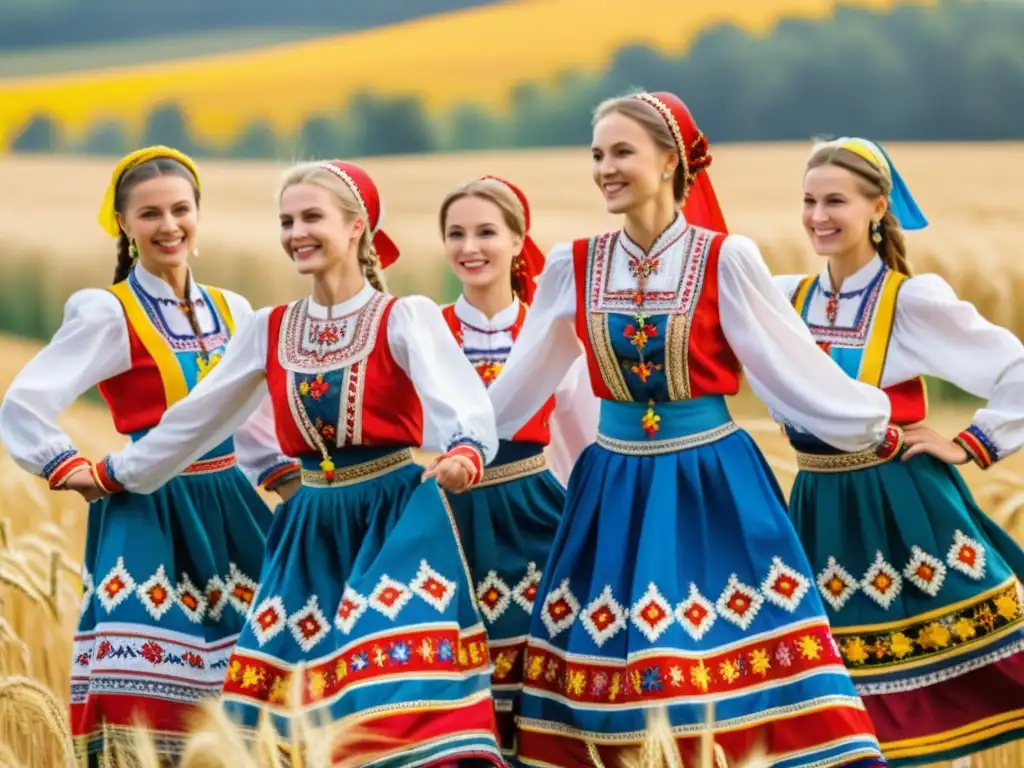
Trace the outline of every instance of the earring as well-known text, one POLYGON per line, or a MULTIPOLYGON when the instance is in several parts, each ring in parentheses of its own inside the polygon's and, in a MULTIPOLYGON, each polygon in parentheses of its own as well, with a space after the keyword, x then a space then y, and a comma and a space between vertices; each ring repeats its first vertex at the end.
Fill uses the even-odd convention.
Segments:
POLYGON ((133 261, 138 260, 139 256, 139 252, 138 248, 134 239, 132 239, 130 243, 129 250, 129 255, 133 261))
POLYGON ((191 255, 194 259, 199 257, 199 251, 198 247, 194 247, 192 250, 191 255))
POLYGON ((672 176, 673 171, 665 171, 662 175, 662 180, 669 180, 672 176))
POLYGON ((882 239, 881 226, 879 221, 873 221, 871 229, 871 239, 876 245, 881 243, 882 239))

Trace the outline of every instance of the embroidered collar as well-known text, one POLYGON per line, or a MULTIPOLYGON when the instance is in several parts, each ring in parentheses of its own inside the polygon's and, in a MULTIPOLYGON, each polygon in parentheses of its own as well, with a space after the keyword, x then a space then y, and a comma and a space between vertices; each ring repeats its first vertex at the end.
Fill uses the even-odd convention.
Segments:
MULTIPOLYGON (((843 282, 842 289, 839 294, 839 299, 846 299, 855 297, 861 294, 874 283, 880 272, 886 268, 877 254, 856 272, 846 278, 843 282)), ((818 285, 819 289, 824 296, 829 298, 832 294, 831 287, 831 280, 827 262, 819 274, 818 285)))
POLYGON ((377 292, 369 282, 364 282, 363 286, 358 293, 346 300, 329 308, 315 302, 311 296, 307 301, 306 311, 311 318, 320 320, 335 319, 351 314, 363 308, 377 292))
MULTIPOLYGON (((149 298, 153 299, 162 304, 171 304, 176 306, 181 302, 175 295, 170 285, 161 278, 148 272, 139 261, 133 268, 132 273, 137 284, 149 298)), ((190 270, 188 283, 189 289, 189 298, 192 302, 200 304, 204 302, 203 295, 198 285, 195 281, 190 270)))
POLYGON ((510 331, 517 321, 520 310, 520 301, 515 297, 512 304, 496 313, 492 318, 488 318, 478 309, 470 304, 461 294, 456 301, 454 307, 455 314, 463 324, 481 333, 496 333, 510 331))
MULTIPOLYGON (((667 250, 680 241, 683 234, 687 228, 687 223, 681 213, 677 213, 676 217, 670 225, 656 238, 647 254, 652 258, 667 250)), ((623 227, 618 239, 621 246, 627 254, 638 257, 645 255, 644 250, 633 240, 629 236, 623 227)))

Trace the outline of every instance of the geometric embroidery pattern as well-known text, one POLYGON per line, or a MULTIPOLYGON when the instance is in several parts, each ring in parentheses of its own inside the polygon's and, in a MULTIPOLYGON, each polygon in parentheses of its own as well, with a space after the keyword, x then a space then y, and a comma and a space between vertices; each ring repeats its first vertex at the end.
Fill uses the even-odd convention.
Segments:
POLYGON ((410 586, 411 590, 439 612, 444 612, 455 595, 456 583, 445 578, 429 566, 426 560, 422 560, 416 576, 410 586))
POLYGON ((286 627, 286 613, 281 599, 275 596, 264 599, 252 613, 250 620, 257 642, 261 646, 276 636, 286 627))
POLYGON ((947 561, 950 567, 975 580, 984 579, 986 563, 986 551, 981 544, 958 529, 954 535, 954 541, 947 554, 947 561))
POLYGON ((394 620, 403 607, 412 599, 412 593, 407 587, 383 574, 369 601, 370 606, 388 618, 394 620))
POLYGON ((885 560, 881 551, 877 551, 875 560, 865 574, 861 582, 861 586, 864 592, 884 609, 888 609, 902 590, 902 578, 892 565, 885 560))
POLYGON ((842 608, 859 588, 859 582, 836 561, 835 557, 829 556, 827 566, 817 575, 817 583, 823 599, 837 612, 842 608))
POLYGON ((95 588, 93 576, 83 564, 81 577, 82 593, 80 604, 80 615, 84 615, 90 603, 90 601, 95 592, 95 588))
POLYGON ((606 585, 600 595, 596 598, 584 609, 580 620, 586 630, 590 635, 597 646, 601 647, 605 642, 627 626, 627 615, 622 605, 614 599, 610 585, 606 585))
POLYGON ((499 578, 495 570, 490 570, 487 575, 479 584, 477 588, 477 600, 480 611, 490 623, 494 623, 507 609, 511 603, 511 590, 505 582, 499 578))
POLYGON ((736 574, 732 574, 725 588, 716 602, 716 608, 721 616, 738 627, 742 630, 747 630, 763 605, 764 599, 758 590, 739 581, 736 574))
POLYGON ((531 615, 535 604, 538 587, 542 577, 542 573, 537 569, 535 562, 529 562, 527 568, 527 572, 523 579, 519 582, 513 590, 513 600, 525 611, 531 615))
POLYGON ((119 556, 114 566, 100 584, 97 590, 97 598, 105 610, 109 613, 129 596, 137 585, 125 568, 123 557, 119 556))
POLYGON ((219 621, 222 615, 224 608, 229 604, 229 597, 226 585, 223 579, 215 575, 210 578, 207 583, 205 589, 207 604, 207 613, 209 617, 215 621, 219 621))
POLYGON ((173 605, 175 600, 174 591, 170 581, 166 575, 164 565, 161 564, 151 577, 137 587, 136 593, 146 610, 155 620, 159 620, 173 605))
POLYGON ((330 624, 320 609, 316 595, 313 595, 307 602, 305 606, 291 616, 288 621, 289 628, 296 641, 304 652, 308 652, 329 633, 330 624))
POLYGON ((936 596, 944 582, 946 574, 946 567, 939 559, 925 552, 915 544, 911 551, 911 558, 904 569, 903 576, 926 594, 932 597, 936 596))
POLYGON ((245 616, 251 608, 257 588, 257 583, 240 571, 234 563, 229 563, 229 572, 226 586, 228 599, 233 607, 237 610, 240 615, 245 616))
POLYGON ((784 564, 782 560, 776 555, 768 575, 761 586, 762 592, 767 599, 774 604, 792 613, 806 594, 810 586, 809 580, 802 574, 784 564))
POLYGON ((713 625, 717 618, 714 606, 709 600, 702 595, 694 583, 691 583, 689 596, 677 606, 675 614, 677 620, 684 630, 696 641, 700 641, 713 625))
POLYGON ((674 621, 672 607, 658 590, 655 584, 650 582, 646 591, 633 605, 631 615, 634 626, 645 636, 650 643, 654 643, 674 621))
POLYGON ((183 573, 182 578, 177 587, 177 602, 183 610, 188 619, 194 623, 200 623, 204 616, 207 604, 205 594, 195 587, 187 573, 183 573))
POLYGON ((366 612, 368 605, 367 600, 347 584, 334 617, 334 624, 343 634, 349 635, 357 620, 366 612))
POLYGON ((548 593, 543 605, 541 617, 544 624, 552 638, 572 625, 578 615, 581 606, 571 591, 569 585, 569 579, 565 578, 557 588, 548 593))

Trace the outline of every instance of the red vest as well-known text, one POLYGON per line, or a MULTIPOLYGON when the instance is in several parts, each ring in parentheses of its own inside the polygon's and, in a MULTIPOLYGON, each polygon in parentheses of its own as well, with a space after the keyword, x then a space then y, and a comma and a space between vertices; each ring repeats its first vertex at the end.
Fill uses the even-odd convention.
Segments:
MULTIPOLYGON (((411 381, 395 360, 390 349, 387 332, 388 318, 397 298, 377 293, 360 311, 352 341, 347 347, 329 354, 323 362, 322 373, 335 372, 343 383, 343 403, 337 428, 338 446, 420 446, 423 438, 423 419, 422 406, 411 381)), ((316 452, 293 414, 291 399, 297 396, 288 368, 298 365, 305 369, 317 363, 301 351, 300 345, 305 324, 305 301, 274 307, 269 317, 266 377, 275 416, 276 433, 283 452, 294 457, 316 452)))
MULTIPOLYGON (((551 396, 536 414, 514 434, 512 441, 547 445, 550 441, 550 418, 556 403, 554 396, 551 396)), ((460 347, 464 347, 462 324, 455 311, 454 305, 448 305, 442 308, 442 314, 460 347)), ((520 301, 518 317, 509 331, 513 341, 517 339, 527 314, 527 306, 520 301)), ((477 370, 486 386, 500 373, 500 363, 496 371, 493 366, 482 367, 478 365, 477 370)))
MULTIPOLYGON (((696 233, 685 265, 680 301, 690 305, 685 331, 685 375, 689 385, 689 399, 710 395, 735 395, 739 390, 742 369, 722 330, 719 314, 718 265, 721 246, 726 235, 690 226, 696 233)), ((573 244, 573 256, 576 291, 576 331, 586 350, 589 371, 595 395, 608 400, 616 399, 602 372, 601 359, 613 353, 610 349, 595 350, 591 339, 590 320, 592 301, 599 299, 599 295, 588 296, 588 286, 600 286, 600 280, 588 280, 591 273, 608 269, 615 236, 610 234, 595 238, 576 240, 573 244)), ((652 310, 652 315, 665 313, 652 310)))

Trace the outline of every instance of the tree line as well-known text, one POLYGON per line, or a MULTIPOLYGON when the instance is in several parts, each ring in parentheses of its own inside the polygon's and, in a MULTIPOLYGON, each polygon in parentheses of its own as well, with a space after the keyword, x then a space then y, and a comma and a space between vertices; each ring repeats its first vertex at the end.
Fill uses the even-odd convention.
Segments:
POLYGON ((243 3, 179 0, 175 3, 141 2, 131 0, 4 0, 0 5, 0 50, 23 50, 35 47, 72 44, 94 44, 145 39, 169 34, 183 34, 237 29, 241 27, 264 29, 284 27, 319 29, 321 34, 386 25, 448 11, 489 4, 497 0, 376 0, 372 2, 325 2, 321 0, 247 0, 243 3))
POLYGON ((296 136, 278 136, 266 122, 250 125, 226 148, 205 147, 189 130, 188 116, 172 103, 152 110, 142 135, 129 137, 117 123, 98 124, 84 142, 73 145, 63 139, 58 126, 43 114, 32 121, 15 141, 14 151, 69 151, 113 155, 147 142, 171 144, 202 157, 291 159, 297 156, 365 156, 459 150, 578 145, 588 140, 593 107, 602 99, 637 87, 672 90, 684 98, 711 142, 803 140, 814 134, 856 134, 884 140, 946 141, 1024 139, 1024 6, 947 0, 937 8, 901 6, 887 13, 842 8, 828 21, 783 20, 768 37, 755 38, 728 24, 707 30, 682 57, 669 57, 639 45, 620 50, 606 71, 596 76, 565 72, 554 84, 525 83, 514 90, 508 112, 499 115, 469 103, 432 118, 416 97, 384 98, 366 92, 353 98, 334 114, 310 115, 296 136))

